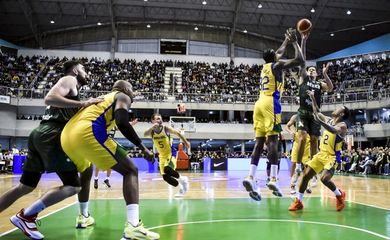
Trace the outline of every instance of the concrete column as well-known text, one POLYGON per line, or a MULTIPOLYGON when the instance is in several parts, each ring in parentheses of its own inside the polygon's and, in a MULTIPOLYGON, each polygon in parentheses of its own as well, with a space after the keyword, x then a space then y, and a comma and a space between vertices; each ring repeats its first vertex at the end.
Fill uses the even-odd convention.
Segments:
POLYGON ((234 119, 234 111, 233 110, 229 110, 228 113, 228 121, 233 121, 234 119))
POLYGON ((245 142, 243 139, 241 142, 241 154, 245 154, 245 142))

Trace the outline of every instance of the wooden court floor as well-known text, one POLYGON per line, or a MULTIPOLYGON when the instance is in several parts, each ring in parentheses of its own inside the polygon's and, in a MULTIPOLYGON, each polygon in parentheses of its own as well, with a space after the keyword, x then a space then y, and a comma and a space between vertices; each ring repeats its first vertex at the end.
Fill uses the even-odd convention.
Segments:
MULTIPOLYGON (((257 177, 263 199, 260 203, 250 200, 242 185, 242 180, 246 177, 247 171, 212 172, 211 173, 181 172, 190 178, 190 190, 184 198, 179 200, 174 197, 177 189, 168 186, 157 173, 140 173, 140 188, 141 216, 148 227, 156 227, 155 231, 160 233, 162 239, 211 239, 251 239, 251 231, 257 231, 263 227, 263 232, 274 239, 281 239, 281 232, 295 235, 290 239, 311 239, 319 234, 324 239, 354 239, 361 234, 368 234, 367 239, 390 239, 390 177, 334 176, 334 182, 347 193, 347 206, 343 212, 336 212, 334 194, 320 183, 313 190, 313 194, 306 194, 304 199, 305 209, 297 215, 289 213, 287 209, 291 201, 289 193, 289 179, 288 172, 284 171, 280 172, 280 182, 285 196, 279 199, 273 196, 265 186, 266 180, 265 173, 258 171, 257 177), (295 225, 290 228, 288 224, 297 224, 297 220, 303 226, 310 226, 310 231, 302 236, 303 231, 296 231, 295 225), (285 229, 270 231, 268 226, 271 222, 277 225, 282 222, 285 229), (348 228, 336 231, 334 236, 332 228, 348 228), (179 216, 178 212, 186 212, 185 218, 179 216), (236 230, 230 232, 225 230, 235 226, 236 230), (172 217, 167 217, 173 212, 172 217)), ((73 232, 64 237, 71 239, 119 239, 125 218, 125 208, 122 198, 122 181, 120 175, 113 173, 111 180, 112 188, 107 188, 103 183, 105 173, 100 173, 100 180, 99 189, 91 189, 91 214, 98 220, 102 205, 121 220, 111 227, 117 231, 117 237, 104 237, 104 231, 100 232, 101 223, 94 228, 94 234, 81 237, 73 232)), ((55 220, 45 222, 45 217, 41 228, 49 239, 57 239, 49 234, 54 231, 70 229, 74 230, 73 226, 77 212, 76 197, 72 197, 45 210, 40 216, 51 215, 46 219, 65 219, 61 226, 54 227, 48 223, 55 224, 55 220)), ((15 202, 11 207, 0 214, 0 235, 13 230, 13 226, 9 222, 9 217, 30 204, 51 187, 60 185, 58 178, 53 174, 48 174, 43 177, 37 189, 33 192, 15 202)), ((20 175, 0 175, 0 193, 4 192, 12 186, 18 183, 20 175)), ((0 238, 1 239, 25 239, 21 233, 15 231, 0 238)))

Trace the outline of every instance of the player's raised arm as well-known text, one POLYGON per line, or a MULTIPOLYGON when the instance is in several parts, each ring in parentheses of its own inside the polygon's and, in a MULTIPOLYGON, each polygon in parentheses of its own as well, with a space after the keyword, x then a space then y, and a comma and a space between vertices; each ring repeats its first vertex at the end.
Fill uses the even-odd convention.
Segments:
POLYGON ((325 65, 326 64, 323 64, 323 68, 322 70, 325 81, 321 83, 321 89, 324 91, 330 92, 332 91, 334 87, 332 82, 327 73, 328 73, 329 67, 330 67, 330 63, 329 62, 325 65))
POLYGON ((177 130, 168 126, 165 126, 165 127, 168 131, 170 133, 175 135, 179 137, 187 148, 190 148, 190 142, 177 130))
POLYGON ((275 54, 276 56, 276 60, 282 59, 281 58, 284 54, 287 46, 289 42, 289 37, 286 33, 285 35, 285 38, 283 42, 280 47, 276 50, 275 54))
POLYGON ((295 55, 293 59, 280 59, 274 64, 273 69, 279 70, 292 68, 295 67, 302 65, 304 62, 304 60, 302 52, 297 42, 296 31, 291 29, 290 28, 287 32, 288 38, 290 42, 291 42, 293 46, 295 51, 295 55))

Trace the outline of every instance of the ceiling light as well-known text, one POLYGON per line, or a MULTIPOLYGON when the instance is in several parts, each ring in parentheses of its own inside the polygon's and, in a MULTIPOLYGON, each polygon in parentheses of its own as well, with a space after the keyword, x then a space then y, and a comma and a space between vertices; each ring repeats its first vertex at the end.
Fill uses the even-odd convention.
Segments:
POLYGON ((196 25, 194 28, 195 31, 198 31, 198 27, 196 25))
POLYGON ((351 11, 349 10, 347 10, 346 14, 349 15, 351 15, 351 11))
POLYGON ((98 22, 97 25, 100 26, 103 24, 100 22, 98 22))
POLYGON ((364 31, 365 30, 365 26, 362 26, 361 30, 364 31))
POLYGON ((53 20, 51 20, 50 23, 53 24, 56 22, 53 20))
POLYGON ((147 24, 147 28, 151 28, 151 25, 149 24, 147 24))
POLYGON ((144 0, 144 2, 147 2, 149 0, 144 0))
POLYGON ((245 30, 242 32, 247 33, 247 29, 243 29, 245 30))
POLYGON ((201 3, 204 5, 208 4, 207 3, 205 0, 201 3))
POLYGON ((329 33, 331 34, 329 35, 333 37, 334 35, 334 33, 329 33))
POLYGON ((261 3, 259 3, 257 7, 260 8, 262 8, 263 7, 261 3))
POLYGON ((310 11, 311 13, 315 13, 315 9, 313 7, 310 11))

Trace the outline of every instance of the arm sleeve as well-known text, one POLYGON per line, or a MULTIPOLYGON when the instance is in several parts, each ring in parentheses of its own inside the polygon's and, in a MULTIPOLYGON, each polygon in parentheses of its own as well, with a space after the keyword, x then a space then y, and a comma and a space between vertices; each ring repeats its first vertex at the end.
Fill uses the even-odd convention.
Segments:
POLYGON ((141 145, 142 143, 141 139, 139 137, 129 122, 128 113, 125 109, 119 109, 115 111, 115 118, 116 124, 120 132, 130 141, 137 146, 141 145))

